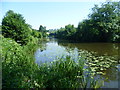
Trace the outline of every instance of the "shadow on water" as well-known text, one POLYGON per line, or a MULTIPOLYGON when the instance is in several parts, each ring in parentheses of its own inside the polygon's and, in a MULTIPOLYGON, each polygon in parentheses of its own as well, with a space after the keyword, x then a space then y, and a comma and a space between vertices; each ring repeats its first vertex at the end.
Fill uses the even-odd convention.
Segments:
MULTIPOLYGON (((95 52, 97 52, 95 53, 99 56, 103 55, 104 56, 111 56, 116 57, 116 61, 117 59, 119 63, 120 57, 119 53, 120 51, 120 43, 76 43, 70 42, 66 40, 51 39, 47 39, 47 40, 40 42, 40 44, 39 44, 41 48, 37 48, 39 49, 35 52, 35 55, 36 63, 40 64, 41 63, 50 62, 56 60, 57 60, 57 58, 68 55, 75 57, 72 59, 77 60, 78 55, 79 57, 79 52, 81 52, 81 50, 86 50, 92 52, 90 51, 95 52)), ((120 83, 118 83, 120 74, 120 64, 117 64, 113 65, 108 69, 101 72, 106 73, 105 75, 98 75, 95 77, 99 77, 103 79, 104 81, 104 86, 101 88, 118 88, 118 87, 120 83)))

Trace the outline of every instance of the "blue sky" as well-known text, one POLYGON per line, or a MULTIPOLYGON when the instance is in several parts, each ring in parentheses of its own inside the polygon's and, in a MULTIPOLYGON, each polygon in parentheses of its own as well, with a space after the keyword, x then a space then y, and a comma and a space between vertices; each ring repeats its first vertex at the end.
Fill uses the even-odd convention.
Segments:
POLYGON ((74 24, 75 27, 77 27, 78 23, 84 19, 87 19, 89 13, 90 15, 91 11, 91 7, 92 9, 94 6, 94 4, 100 4, 100 2, 3 2, 1 3, 0 4, 1 6, 2 4, 2 11, 0 9, 0 11, 3 14, 0 14, 0 21, 1 21, 3 17, 8 10, 13 10, 14 12, 22 14, 26 21, 26 22, 32 26, 32 28, 37 29, 38 29, 40 25, 46 26, 47 29, 56 29, 61 27, 65 27, 63 26, 70 24, 74 24))

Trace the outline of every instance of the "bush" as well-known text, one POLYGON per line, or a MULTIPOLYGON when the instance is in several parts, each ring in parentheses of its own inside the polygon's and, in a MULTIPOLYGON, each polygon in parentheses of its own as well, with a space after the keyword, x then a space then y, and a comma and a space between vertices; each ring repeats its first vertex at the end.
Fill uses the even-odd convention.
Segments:
POLYGON ((35 84, 32 84, 32 81, 33 73, 36 67, 34 62, 33 57, 27 56, 22 47, 13 40, 11 39, 7 39, 3 38, 0 44, 2 47, 2 77, 3 75, 2 80, 3 88, 18 88, 22 87, 20 88, 25 87, 23 88, 28 87, 26 88, 31 87, 35 84), (30 82, 27 81, 31 80, 30 81, 30 82))

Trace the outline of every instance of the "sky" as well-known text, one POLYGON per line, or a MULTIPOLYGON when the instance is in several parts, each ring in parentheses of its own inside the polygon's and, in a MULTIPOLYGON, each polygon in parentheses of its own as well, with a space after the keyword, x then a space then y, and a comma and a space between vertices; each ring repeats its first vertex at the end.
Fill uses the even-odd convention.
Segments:
POLYGON ((96 4, 100 5, 102 3, 98 0, 99 1, 89 1, 83 2, 85 1, 77 2, 41 2, 39 1, 33 2, 27 1, 29 2, 19 2, 12 0, 14 1, 8 2, 7 0, 5 1, 0 2, 0 12, 2 12, 2 14, 0 14, 0 22, 2 22, 2 18, 6 15, 5 14, 8 10, 12 10, 17 13, 22 14, 22 15, 26 21, 26 23, 30 24, 34 29, 39 29, 40 24, 41 25, 46 26, 47 29, 59 29, 60 27, 64 27, 65 25, 72 24, 76 27, 77 27, 78 23, 82 21, 83 20, 88 18, 88 13, 89 15, 92 11, 91 10, 94 6, 94 4, 96 4))

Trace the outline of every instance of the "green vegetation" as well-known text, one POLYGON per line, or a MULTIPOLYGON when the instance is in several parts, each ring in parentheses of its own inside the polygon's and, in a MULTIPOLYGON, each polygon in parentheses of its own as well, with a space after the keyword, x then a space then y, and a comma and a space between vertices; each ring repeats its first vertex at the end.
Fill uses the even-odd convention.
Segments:
POLYGON ((27 81, 25 80, 32 79, 34 70, 35 68, 35 64, 33 60, 33 56, 32 58, 29 54, 29 57, 26 51, 25 53, 24 47, 22 47, 13 40, 11 39, 2 38, 2 40, 0 44, 2 47, 2 52, 1 50, 2 54, 2 87, 5 88, 20 88, 28 86, 27 84, 31 84, 32 86, 31 82, 29 83, 25 82, 27 81))
POLYGON ((105 55, 97 55, 97 53, 95 52, 89 52, 85 50, 80 53, 82 57, 83 56, 84 56, 86 60, 85 65, 86 66, 88 66, 91 70, 93 75, 100 74, 104 75, 107 73, 102 72, 108 69, 118 63, 118 57, 105 55))
POLYGON ((22 15, 15 13, 11 10, 9 10, 6 14, 2 21, 2 32, 3 36, 7 38, 11 38, 15 40, 16 42, 20 42, 22 44, 26 44, 30 39, 30 35, 31 31, 29 27, 28 28, 28 24, 26 24, 24 18, 23 19, 22 15))
POLYGON ((2 47, 2 77, 2 87, 5 88, 77 88, 77 87, 81 88, 85 88, 90 87, 88 88, 93 88, 97 87, 96 81, 93 80, 91 75, 88 76, 90 77, 85 77, 83 73, 84 73, 84 62, 82 58, 79 58, 78 62, 77 63, 73 60, 72 60, 70 56, 66 56, 66 58, 61 58, 55 61, 50 63, 46 63, 42 64, 39 66, 34 62, 33 54, 35 49, 35 44, 27 44, 27 45, 23 47, 18 44, 13 40, 9 38, 5 38, 3 36, 0 44, 2 47), (90 85, 87 84, 91 83, 90 84, 90 85), (89 82, 87 81, 90 80, 89 82), (29 52, 31 53, 28 53, 29 52))
MULTIPOLYGON (((38 45, 38 40, 42 38, 42 37, 46 37, 46 32, 44 27, 40 26, 39 30, 32 29, 30 25, 26 24, 21 14, 14 13, 14 12, 10 10, 10 11, 7 12, 5 17, 3 18, 2 25, 2 31, 3 35, 1 35, 0 45, 2 48, 1 52, 2 66, 2 88, 78 88, 76 87, 83 88, 97 88, 101 87, 95 82, 97 81, 93 80, 91 74, 89 73, 87 77, 84 74, 84 63, 83 59, 79 58, 77 63, 73 60, 72 60, 70 56, 66 56, 66 58, 60 58, 57 60, 53 62, 49 63, 45 63, 38 66, 35 62, 34 57, 34 52, 35 52, 38 45)), ((65 28, 69 30, 71 27, 73 28, 74 26, 71 26, 71 25, 65 28)), ((71 31, 74 32, 74 31, 75 30, 71 31)))
POLYGON ((76 28, 72 25, 66 25, 65 28, 61 28, 59 29, 55 32, 50 34, 51 35, 53 35, 58 38, 72 40, 82 42, 120 42, 120 16, 119 18, 120 14, 120 2, 107 2, 105 3, 104 3, 100 6, 96 5, 94 6, 96 7, 92 8, 92 12, 93 13, 89 14, 89 18, 85 20, 84 20, 78 24, 78 27, 76 28))
MULTIPOLYGON (((2 26, 0 26, 0 34, 2 30, 2 33, 0 42, 0 46, 2 47, 1 53, 2 65, 2 87, 5 88, 98 88, 102 85, 99 85, 99 81, 93 79, 93 73, 95 72, 102 71, 108 68, 112 65, 113 61, 114 63, 118 62, 111 59, 115 59, 112 57, 100 56, 102 57, 95 56, 91 56, 95 53, 91 53, 84 51, 83 55, 79 56, 77 62, 73 60, 71 56, 66 56, 66 58, 59 58, 55 61, 48 63, 44 63, 40 65, 36 65, 34 58, 34 53, 36 50, 39 39, 40 41, 43 37, 47 37, 47 32, 48 32, 44 26, 40 25, 39 30, 32 29, 30 25, 25 22, 25 20, 21 14, 14 13, 11 9, 6 14, 2 21, 2 26), (88 66, 87 70, 84 67, 86 63, 88 66), (102 61, 98 64, 98 60, 102 61), (88 74, 84 72, 89 71, 88 74)), ((80 41, 81 42, 120 42, 120 11, 119 13, 120 7, 119 2, 107 2, 109 3, 102 4, 100 8, 96 5, 92 10, 93 10, 92 14, 89 15, 89 19, 87 19, 82 22, 81 21, 76 29, 73 25, 66 25, 65 28, 61 28, 55 32, 55 31, 51 33, 51 35, 55 35, 55 37, 64 39, 80 41)))
POLYGON ((38 31, 42 33, 43 37, 47 37, 47 33, 46 35, 47 31, 45 25, 44 28, 41 24, 38 31))
MULTIPOLYGON (((28 24, 26 24, 25 20, 21 14, 14 13, 12 10, 9 10, 6 14, 2 21, 2 35, 6 38, 11 38, 13 39, 18 43, 22 45, 25 45, 29 42, 31 42, 39 38, 40 38, 44 37, 45 35, 43 36, 43 33, 37 30, 30 28, 32 27, 28 24)), ((44 34, 46 33, 45 31, 44 34)))

